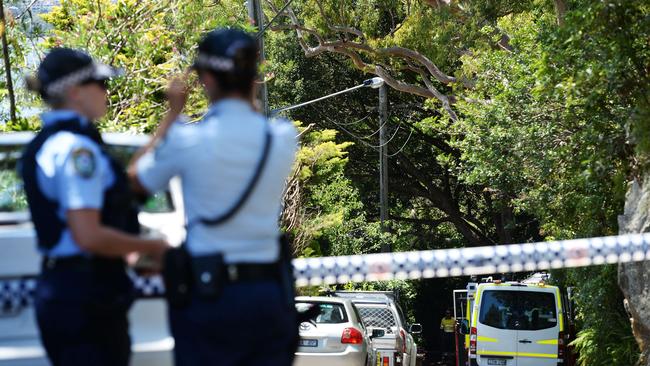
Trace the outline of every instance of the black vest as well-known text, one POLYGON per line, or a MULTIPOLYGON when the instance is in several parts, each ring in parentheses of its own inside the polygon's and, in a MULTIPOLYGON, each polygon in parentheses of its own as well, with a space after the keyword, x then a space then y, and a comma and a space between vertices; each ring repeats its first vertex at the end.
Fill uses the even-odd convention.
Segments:
POLYGON ((101 224, 135 234, 139 233, 138 210, 135 198, 130 189, 129 182, 123 166, 115 159, 109 155, 105 149, 105 145, 98 130, 90 123, 83 123, 78 119, 71 119, 58 121, 43 128, 24 150, 19 166, 19 172, 22 177, 31 215, 37 233, 39 249, 50 250, 58 243, 67 224, 58 216, 59 202, 47 198, 40 189, 37 180, 37 168, 36 155, 48 138, 59 132, 65 131, 88 137, 99 145, 103 154, 108 158, 115 178, 112 186, 105 190, 101 218, 101 224))

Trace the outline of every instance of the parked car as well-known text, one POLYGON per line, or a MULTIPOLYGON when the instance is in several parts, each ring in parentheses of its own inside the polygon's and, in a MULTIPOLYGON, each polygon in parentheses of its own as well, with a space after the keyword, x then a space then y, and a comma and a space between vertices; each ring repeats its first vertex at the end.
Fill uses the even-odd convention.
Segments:
POLYGON ((379 365, 402 366, 415 366, 417 359, 417 345, 413 338, 413 334, 420 334, 422 329, 420 324, 408 325, 402 309, 396 300, 393 292, 373 291, 336 291, 332 294, 336 297, 348 299, 356 306, 368 331, 372 332, 375 329, 384 329, 384 336, 373 338, 372 345, 376 357, 381 358, 379 365))
POLYGON ((328 297, 296 297, 296 308, 300 313, 315 305, 320 309, 315 316, 307 322, 300 324, 299 330, 300 338, 294 366, 370 366, 375 365, 375 360, 371 345, 371 338, 383 335, 383 331, 377 330, 373 333, 368 334, 357 309, 350 300, 328 297))
MULTIPOLYGON (((0 254, 0 340, 0 366, 34 366, 49 365, 40 342, 31 299, 40 265, 41 257, 37 250, 34 229, 29 217, 28 209, 21 181, 17 175, 16 164, 25 145, 35 136, 32 132, 0 134, 0 254)), ((141 296, 131 309, 130 318, 133 354, 132 365, 154 365, 159 366, 172 365, 173 340, 168 331, 166 315, 166 305, 163 299, 155 296, 161 288, 160 280, 134 277, 141 296)), ((184 237, 182 200, 179 181, 174 179, 167 192, 154 196, 145 204, 139 218, 144 236, 163 237, 173 244, 179 244, 184 237)), ((117 156, 126 162, 137 148, 148 141, 148 136, 110 133, 102 135, 109 148, 117 156)))

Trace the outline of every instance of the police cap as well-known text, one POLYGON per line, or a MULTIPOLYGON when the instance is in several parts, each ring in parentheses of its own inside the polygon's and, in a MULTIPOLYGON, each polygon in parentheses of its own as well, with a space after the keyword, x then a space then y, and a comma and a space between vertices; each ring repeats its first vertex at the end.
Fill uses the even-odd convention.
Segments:
POLYGON ((193 64, 194 69, 209 70, 221 73, 226 73, 247 74, 256 72, 257 46, 256 40, 250 35, 242 30, 226 28, 222 28, 209 32, 199 43, 197 56, 193 64))
POLYGON ((35 78, 28 79, 28 87, 33 90, 39 92, 45 98, 62 95, 68 87, 85 83, 89 81, 103 81, 122 74, 121 70, 95 61, 87 54, 81 51, 68 48, 53 48, 45 57, 40 64, 35 78))

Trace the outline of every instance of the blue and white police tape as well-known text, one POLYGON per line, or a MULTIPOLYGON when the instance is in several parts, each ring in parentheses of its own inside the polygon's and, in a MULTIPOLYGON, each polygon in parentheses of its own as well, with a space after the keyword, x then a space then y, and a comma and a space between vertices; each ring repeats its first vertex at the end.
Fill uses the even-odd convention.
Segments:
POLYGON ((400 279, 415 279, 532 271, 628 262, 650 260, 650 234, 632 234, 616 236, 520 244, 436 250, 313 258, 298 258, 293 261, 296 285, 301 286, 400 279))
MULTIPOLYGON (((650 260, 650 234, 632 234, 616 236, 520 244, 451 249, 312 258, 299 258, 293 260, 294 273, 297 287, 354 282, 379 281, 397 279, 414 279, 452 277, 456 276, 533 271, 650 260)), ((33 276, 0 279, 0 315, 10 313, 16 309, 23 308, 31 303, 36 281, 33 276)), ((140 277, 133 275, 134 284, 140 298, 157 297, 164 295, 164 285, 160 276, 140 277)))

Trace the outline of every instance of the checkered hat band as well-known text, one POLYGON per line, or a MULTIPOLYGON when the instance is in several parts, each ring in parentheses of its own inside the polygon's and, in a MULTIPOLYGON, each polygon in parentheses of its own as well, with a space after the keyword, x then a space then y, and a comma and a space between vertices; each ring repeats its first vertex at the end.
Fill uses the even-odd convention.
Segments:
POLYGON ((93 76, 96 70, 96 64, 90 64, 90 65, 66 75, 47 85, 45 92, 47 95, 56 96, 62 95, 66 89, 72 86, 77 85, 93 76))
POLYGON ((218 71, 231 71, 235 68, 234 62, 232 59, 221 57, 204 54, 199 54, 195 61, 195 65, 202 68, 206 68, 218 71))

